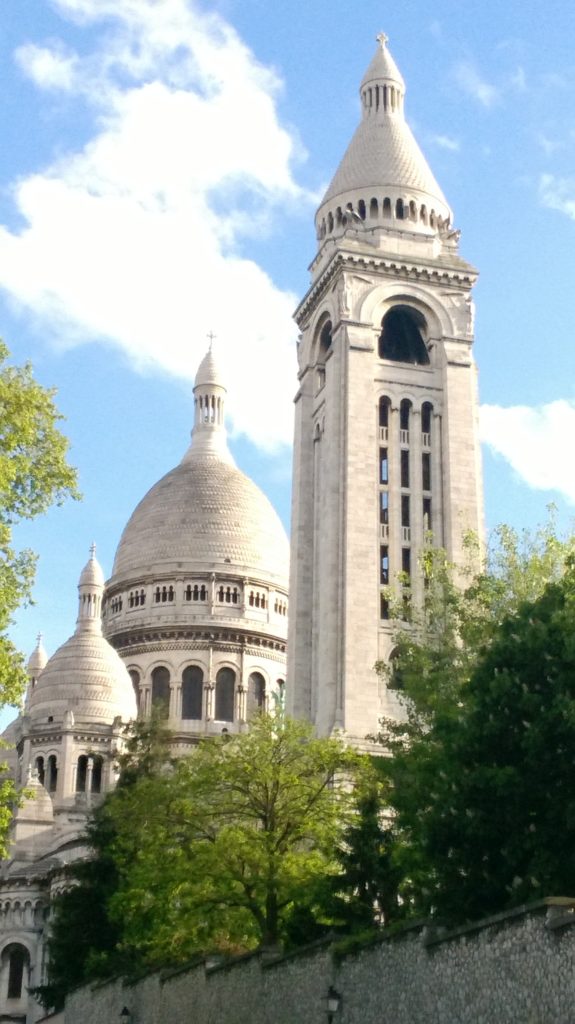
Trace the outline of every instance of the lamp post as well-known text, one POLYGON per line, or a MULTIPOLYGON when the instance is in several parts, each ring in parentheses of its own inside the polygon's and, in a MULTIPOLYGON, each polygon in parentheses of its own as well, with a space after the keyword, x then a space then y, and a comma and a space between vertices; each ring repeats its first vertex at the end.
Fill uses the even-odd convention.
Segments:
POLYGON ((341 994, 330 984, 327 995, 325 998, 325 1004, 328 1020, 328 1024, 332 1024, 335 1015, 338 1014, 341 1008, 342 998, 341 994))

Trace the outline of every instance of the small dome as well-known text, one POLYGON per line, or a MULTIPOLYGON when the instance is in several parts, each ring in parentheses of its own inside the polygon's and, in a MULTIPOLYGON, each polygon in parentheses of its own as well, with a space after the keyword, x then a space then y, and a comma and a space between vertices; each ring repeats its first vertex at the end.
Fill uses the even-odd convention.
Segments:
POLYGON ((389 81, 399 86, 404 92, 405 84, 403 78, 391 53, 387 47, 387 37, 382 32, 377 38, 379 45, 369 66, 361 82, 360 91, 364 89, 365 86, 377 81, 389 81))
POLYGON ((79 581, 79 586, 89 586, 104 587, 104 575, 101 567, 95 556, 96 545, 92 544, 90 551, 90 558, 81 573, 79 581))
POLYGON ((245 575, 276 579, 283 587, 288 585, 289 545, 283 525, 268 499, 254 483, 235 466, 216 458, 194 457, 193 446, 182 462, 151 489, 134 511, 121 537, 113 568, 113 582, 143 574, 179 571, 184 573, 218 568, 245 575))
POLYGON ((47 663, 48 659, 47 654, 42 643, 42 634, 38 634, 36 647, 30 656, 27 663, 27 675, 32 678, 37 678, 47 663))
POLYGON ((67 711, 73 711, 76 723, 87 722, 109 724, 118 716, 125 722, 135 718, 137 713, 135 697, 130 677, 124 664, 110 644, 99 634, 77 632, 50 658, 29 700, 29 714, 32 722, 53 720, 61 725, 67 711))
POLYGON ((225 388, 224 379, 219 365, 211 348, 202 360, 198 368, 195 379, 194 388, 209 386, 225 388))

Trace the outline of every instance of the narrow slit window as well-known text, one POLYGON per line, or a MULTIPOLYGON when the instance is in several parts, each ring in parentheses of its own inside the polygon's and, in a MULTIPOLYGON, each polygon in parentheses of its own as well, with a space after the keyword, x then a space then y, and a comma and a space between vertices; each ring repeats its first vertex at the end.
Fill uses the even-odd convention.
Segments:
POLYGON ((429 453, 422 453, 422 489, 425 491, 431 491, 431 461, 429 453))
POLYGON ((381 546, 380 551, 380 579, 381 585, 389 585, 389 550, 387 546, 381 546))
POLYGON ((380 448, 380 484, 387 484, 389 481, 389 471, 388 452, 387 448, 380 448))
POLYGON ((401 488, 409 488, 410 484, 409 450, 402 448, 400 457, 401 471, 401 488))

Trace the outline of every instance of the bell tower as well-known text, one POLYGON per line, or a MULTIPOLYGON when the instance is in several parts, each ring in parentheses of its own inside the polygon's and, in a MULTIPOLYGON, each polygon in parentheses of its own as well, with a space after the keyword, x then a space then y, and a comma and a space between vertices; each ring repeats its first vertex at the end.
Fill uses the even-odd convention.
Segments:
POLYGON ((405 84, 382 35, 360 87, 362 118, 316 214, 318 250, 311 267, 311 285, 295 314, 299 329, 299 388, 296 397, 288 672, 288 711, 314 722, 321 736, 341 728, 358 744, 377 729, 379 717, 397 713, 395 697, 373 670, 376 661, 392 655, 391 598, 398 600, 408 620, 411 606, 423 599, 420 555, 427 544, 444 547, 455 563, 463 561, 462 536, 468 528, 482 533, 482 482, 477 426, 478 411, 476 370, 472 355, 473 313, 471 290, 478 273, 459 254, 459 232, 452 228, 452 213, 404 117, 405 84))

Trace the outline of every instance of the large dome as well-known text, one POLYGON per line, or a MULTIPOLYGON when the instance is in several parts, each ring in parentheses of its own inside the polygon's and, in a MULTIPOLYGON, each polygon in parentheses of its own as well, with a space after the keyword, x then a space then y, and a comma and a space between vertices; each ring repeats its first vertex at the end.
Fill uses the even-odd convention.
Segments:
POLYGON ((158 573, 204 571, 218 568, 252 577, 262 576, 284 582, 288 578, 289 548, 286 534, 279 518, 268 499, 252 481, 231 463, 192 446, 182 462, 153 486, 134 511, 123 533, 116 554, 113 570, 113 581, 158 573))

